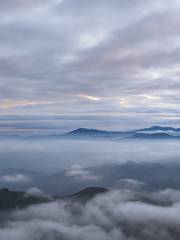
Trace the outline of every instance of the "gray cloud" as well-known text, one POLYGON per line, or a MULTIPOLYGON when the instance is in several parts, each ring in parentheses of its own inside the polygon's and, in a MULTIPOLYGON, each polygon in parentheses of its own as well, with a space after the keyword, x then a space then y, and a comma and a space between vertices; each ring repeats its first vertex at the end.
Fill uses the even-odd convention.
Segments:
POLYGON ((0 182, 7 183, 24 183, 31 182, 31 179, 27 176, 23 174, 19 174, 21 173, 17 174, 13 174, 9 175, 11 174, 1 176, 0 178, 0 182))
POLYGON ((45 193, 40 189, 35 187, 31 187, 33 188, 30 188, 26 191, 25 196, 30 197, 28 196, 33 196, 41 198, 46 198, 44 199, 52 200, 52 197, 49 195, 45 193))
POLYGON ((180 205, 179 200, 176 196, 180 193, 172 190, 173 195, 171 205, 168 201, 164 200, 164 192, 153 193, 153 196, 145 196, 149 199, 153 198, 157 203, 157 205, 150 204, 142 201, 144 196, 136 192, 128 190, 123 190, 121 191, 112 191, 105 194, 101 195, 82 205, 78 203, 66 202, 65 201, 48 203, 30 207, 26 209, 14 211, 8 219, 8 221, 5 221, 0 229, 0 236, 2 239, 15 240, 43 239, 48 240, 64 239, 73 240, 84 238, 90 240, 101 239, 106 240, 110 239, 117 240, 121 239, 125 240, 130 239, 135 240, 146 239, 150 240, 161 239, 170 239, 174 240, 179 239, 180 234, 179 229, 179 220, 180 222, 179 211, 180 205), (161 206, 157 202, 161 202, 161 206))
MULTIPOLYGON (((126 115, 126 123, 130 126, 134 125, 129 119, 132 113, 138 119, 143 119, 145 123, 156 122, 156 118, 162 118, 162 114, 168 115, 169 122, 173 123, 171 115, 175 113, 179 119, 179 74, 180 47, 179 42, 179 1, 170 2, 165 0, 151 1, 124 0, 102 1, 62 0, 44 1, 40 0, 36 1, 32 0, 25 2, 21 0, 0 2, 0 14, 1 18, 0 29, 1 33, 0 40, 0 85, 1 89, 0 104, 0 114, 63 114, 70 115, 75 114, 80 116, 85 115, 107 115, 116 116, 117 114, 126 115), (150 119, 153 112, 155 116, 155 120, 150 119)), ((101 123, 107 126, 107 123, 101 123)))
POLYGON ((72 166, 66 171, 66 174, 68 177, 72 177, 80 181, 91 181, 96 180, 94 181, 101 179, 101 177, 96 175, 91 171, 83 168, 83 166, 79 165, 78 166, 77 164, 72 166))

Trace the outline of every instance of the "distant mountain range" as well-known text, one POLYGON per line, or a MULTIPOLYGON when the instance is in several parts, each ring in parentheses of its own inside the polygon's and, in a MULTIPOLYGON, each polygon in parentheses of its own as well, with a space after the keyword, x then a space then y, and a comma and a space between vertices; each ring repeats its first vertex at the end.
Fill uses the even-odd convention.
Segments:
POLYGON ((123 132, 117 131, 108 131, 95 129, 79 128, 78 129, 71 131, 65 134, 64 135, 64 136, 71 137, 89 137, 100 138, 98 137, 102 138, 115 137, 123 136, 124 134, 123 132))
POLYGON ((151 127, 137 130, 125 131, 110 131, 94 129, 83 128, 79 128, 75 130, 69 132, 63 135, 61 135, 61 137, 70 138, 77 138, 90 139, 88 138, 95 139, 101 138, 112 139, 116 139, 129 138, 148 139, 180 139, 180 128, 167 127, 153 126, 151 127))
POLYGON ((143 139, 180 139, 180 128, 169 127, 153 126, 152 127, 140 129, 125 131, 111 131, 95 129, 87 128, 79 128, 68 132, 64 134, 59 133, 59 130, 53 132, 44 130, 39 131, 38 129, 31 131, 26 132, 22 131, 12 132, 11 131, 7 132, 6 131, 0 132, 0 138, 9 138, 34 139, 42 139, 46 138, 53 139, 51 138, 62 139, 95 139, 118 140, 126 138, 143 139))
POLYGON ((180 132, 180 128, 167 127, 155 126, 151 126, 153 127, 145 128, 138 131, 148 131, 146 132, 151 131, 171 131, 180 132))

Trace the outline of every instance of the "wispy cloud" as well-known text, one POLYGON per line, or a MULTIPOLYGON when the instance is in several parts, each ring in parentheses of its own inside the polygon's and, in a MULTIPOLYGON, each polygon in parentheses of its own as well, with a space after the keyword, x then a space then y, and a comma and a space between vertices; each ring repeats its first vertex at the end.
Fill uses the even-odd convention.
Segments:
POLYGON ((7 174, 9 175, 4 175, 0 177, 0 181, 6 183, 23 183, 30 182, 31 180, 29 177, 23 174, 10 174, 12 175, 7 174))
POLYGON ((83 180, 88 181, 97 180, 101 179, 101 177, 94 174, 92 171, 85 169, 80 165, 73 165, 71 168, 66 171, 66 176, 73 177, 79 180, 83 180))
POLYGON ((0 108, 5 108, 5 109, 11 108, 24 107, 29 106, 44 105, 52 104, 56 103, 52 101, 48 101, 32 100, 2 100, 4 101, 0 101, 0 108))
POLYGON ((99 101, 102 99, 99 97, 93 96, 84 94, 80 94, 79 96, 80 98, 92 101, 99 101))

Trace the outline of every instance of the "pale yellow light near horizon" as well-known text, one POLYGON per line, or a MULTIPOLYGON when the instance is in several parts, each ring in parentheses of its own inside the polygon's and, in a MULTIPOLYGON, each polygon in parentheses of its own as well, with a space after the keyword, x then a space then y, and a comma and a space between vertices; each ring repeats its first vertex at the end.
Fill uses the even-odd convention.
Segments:
POLYGON ((140 95, 143 97, 150 100, 156 100, 160 99, 160 96, 151 95, 143 94, 145 95, 140 95))
POLYGON ((99 101, 102 99, 100 97, 92 96, 93 95, 80 94, 79 97, 85 99, 92 101, 99 101))
POLYGON ((8 99, 0 101, 0 108, 14 108, 18 107, 33 106, 38 105, 51 104, 56 103, 52 101, 38 100, 6 100, 8 99))
POLYGON ((157 101, 161 99, 161 97, 159 96, 144 94, 142 95, 132 96, 128 97, 124 97, 120 98, 119 102, 122 107, 132 107, 136 105, 138 105, 144 103, 148 104, 150 103, 154 103, 154 101, 157 101))
POLYGON ((121 98, 120 101, 120 105, 123 107, 130 107, 131 105, 128 98, 121 98))

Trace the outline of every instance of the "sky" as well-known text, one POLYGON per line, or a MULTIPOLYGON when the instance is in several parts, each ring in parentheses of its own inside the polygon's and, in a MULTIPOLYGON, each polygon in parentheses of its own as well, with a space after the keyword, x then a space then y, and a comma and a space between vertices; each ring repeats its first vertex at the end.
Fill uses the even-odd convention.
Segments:
POLYGON ((155 0, 79 0, 0 0, 0 122, 0 126, 10 124, 26 122, 41 124, 45 122, 61 126, 66 129, 78 127, 96 127, 105 129, 120 129, 140 127, 155 124, 179 126, 180 114, 180 82, 179 78, 180 68, 180 17, 180 0, 155 0))

